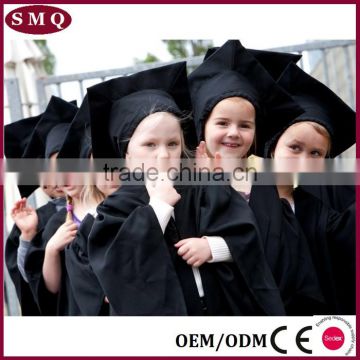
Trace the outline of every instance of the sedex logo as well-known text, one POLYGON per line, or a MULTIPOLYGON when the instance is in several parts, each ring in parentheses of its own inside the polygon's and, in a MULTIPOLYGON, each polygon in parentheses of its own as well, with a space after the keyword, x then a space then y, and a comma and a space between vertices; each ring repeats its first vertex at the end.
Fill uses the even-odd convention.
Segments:
POLYGON ((8 13, 5 19, 6 24, 12 29, 23 33, 40 35, 43 34, 49 34, 61 31, 65 29, 70 25, 72 20, 70 15, 65 11, 59 8, 53 6, 37 5, 33 5, 27 6, 20 7, 8 13))
POLYGON ((324 332, 322 336, 322 340, 325 347, 331 350, 336 350, 342 347, 344 343, 345 339, 345 337, 343 331, 337 327, 328 327, 324 332))

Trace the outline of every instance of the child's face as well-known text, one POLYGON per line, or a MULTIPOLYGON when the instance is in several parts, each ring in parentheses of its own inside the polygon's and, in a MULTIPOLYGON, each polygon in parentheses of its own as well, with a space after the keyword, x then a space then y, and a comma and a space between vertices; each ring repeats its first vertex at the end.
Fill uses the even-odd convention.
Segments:
POLYGON ((84 185, 71 185, 67 184, 63 186, 62 185, 62 189, 65 194, 73 198, 79 198, 84 185))
POLYGON ((158 167, 159 161, 166 167, 158 170, 163 171, 173 166, 178 167, 182 152, 181 131, 180 125, 178 119, 172 114, 165 112, 159 112, 150 115, 143 120, 138 126, 132 136, 129 142, 126 156, 127 166, 131 169, 144 165, 145 171, 151 167, 158 167))
POLYGON ((207 147, 210 156, 214 156, 217 151, 223 158, 245 158, 253 143, 255 134, 255 108, 248 100, 238 97, 232 97, 220 101, 213 109, 205 125, 205 140, 207 147))
MULTIPOLYGON (((40 174, 40 180, 41 186, 44 192, 51 198, 64 197, 65 195, 61 188, 57 185, 57 180, 58 178, 56 173, 50 171, 54 169, 52 167, 49 172, 45 172, 40 174)), ((52 161, 52 166, 55 166, 55 162, 58 154, 58 151, 50 156, 50 160, 52 161)))
POLYGON ((111 173, 106 175, 105 173, 96 172, 95 175, 95 179, 96 187, 107 197, 117 190, 120 186, 119 174, 117 173, 111 173))
POLYGON ((47 185, 43 185, 42 188, 45 193, 50 197, 53 198, 64 197, 65 194, 64 193, 61 188, 57 186, 47 185))
POLYGON ((73 173, 67 172, 61 174, 61 183, 60 187, 66 195, 67 195, 73 198, 79 198, 85 183, 85 179, 87 175, 86 173, 80 173, 82 172, 73 173))
POLYGON ((283 171, 321 171, 323 167, 324 161, 329 148, 329 140, 323 135, 316 131, 314 127, 307 122, 299 122, 291 126, 282 134, 277 143, 274 153, 274 159, 277 160, 291 159, 291 162, 288 161, 288 165, 291 169, 283 169, 283 171))

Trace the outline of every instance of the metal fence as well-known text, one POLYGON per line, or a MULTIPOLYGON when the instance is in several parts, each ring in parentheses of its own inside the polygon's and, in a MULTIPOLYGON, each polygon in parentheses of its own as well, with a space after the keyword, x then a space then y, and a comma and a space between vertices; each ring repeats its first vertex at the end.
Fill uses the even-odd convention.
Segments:
MULTIPOLYGON (((311 73, 313 69, 317 69, 315 76, 326 85, 336 91, 339 83, 345 83, 345 89, 344 96, 339 95, 353 108, 355 108, 355 40, 330 40, 328 41, 314 41, 302 44, 268 49, 269 50, 302 54, 303 58, 299 61, 299 66, 311 73), (343 64, 339 72, 337 69, 337 63, 343 64), (334 58, 334 49, 338 50, 334 58), (335 73, 335 77, 331 75, 335 73)), ((73 89, 77 88, 77 99, 81 102, 86 92, 86 84, 94 84, 115 77, 124 76, 155 67, 185 60, 190 71, 198 66, 203 61, 203 55, 191 58, 179 59, 167 62, 160 62, 140 64, 124 68, 99 71, 41 78, 36 80, 36 86, 38 98, 38 104, 27 104, 22 102, 18 82, 15 78, 5 80, 6 89, 8 96, 8 104, 11 121, 15 121, 23 117, 23 106, 27 106, 30 108, 36 106, 40 112, 44 111, 51 95, 64 96, 63 87, 71 85, 73 89)))

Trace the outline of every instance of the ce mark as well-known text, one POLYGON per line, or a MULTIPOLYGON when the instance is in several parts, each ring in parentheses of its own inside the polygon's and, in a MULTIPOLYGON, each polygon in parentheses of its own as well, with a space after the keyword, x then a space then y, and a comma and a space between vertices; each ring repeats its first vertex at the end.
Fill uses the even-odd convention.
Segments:
MULTIPOLYGON (((312 326, 307 326, 299 330, 296 336, 296 344, 299 349, 303 352, 308 354, 312 354, 312 350, 310 350, 306 348, 301 344, 304 342, 309 342, 309 338, 307 337, 303 337, 303 333, 307 331, 312 329, 312 326)), ((287 326, 281 326, 274 330, 272 334, 271 333, 270 341, 273 348, 278 352, 282 354, 287 354, 287 350, 285 349, 280 348, 277 344, 276 339, 277 334, 282 331, 287 330, 287 326)))

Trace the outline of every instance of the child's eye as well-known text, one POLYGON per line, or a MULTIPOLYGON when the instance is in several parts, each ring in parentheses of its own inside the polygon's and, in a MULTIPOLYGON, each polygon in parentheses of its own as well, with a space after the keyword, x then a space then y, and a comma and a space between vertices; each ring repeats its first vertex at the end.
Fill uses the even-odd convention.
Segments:
POLYGON ((311 150, 311 155, 314 157, 322 157, 322 156, 321 152, 320 152, 316 150, 312 151, 311 150))
POLYGON ((156 144, 151 142, 147 143, 145 143, 144 146, 152 148, 157 146, 156 145, 156 144))
POLYGON ((295 144, 293 145, 289 145, 289 148, 295 152, 299 152, 301 151, 301 147, 299 145, 295 145, 295 144))
POLYGON ((167 145, 170 147, 176 147, 180 144, 178 142, 174 141, 172 142, 171 142, 167 145))
POLYGON ((222 126, 226 126, 229 124, 225 121, 219 121, 215 123, 217 124, 215 125, 222 126))
POLYGON ((240 128, 250 129, 251 128, 249 124, 245 123, 241 124, 240 123, 240 128))

